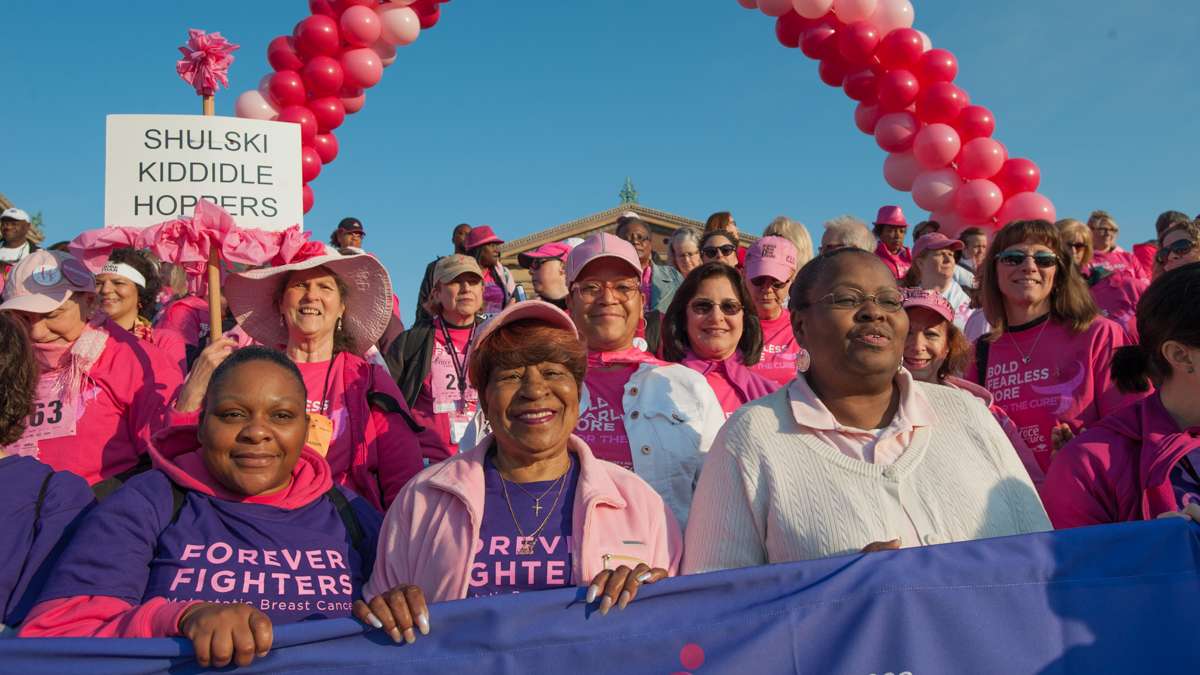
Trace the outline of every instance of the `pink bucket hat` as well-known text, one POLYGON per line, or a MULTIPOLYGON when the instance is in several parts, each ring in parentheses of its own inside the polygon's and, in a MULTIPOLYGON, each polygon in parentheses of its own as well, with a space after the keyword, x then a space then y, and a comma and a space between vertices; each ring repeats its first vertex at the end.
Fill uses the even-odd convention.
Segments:
POLYGON ((503 244, 505 242, 495 234, 490 226, 486 225, 481 225, 470 230, 465 244, 465 249, 470 250, 489 243, 503 244))
POLYGON ((315 257, 291 264, 250 270, 230 275, 224 286, 229 306, 239 326, 255 341, 266 346, 279 347, 287 343, 288 331, 275 300, 290 272, 323 267, 338 277, 349 289, 348 297, 344 298, 343 330, 350 339, 353 353, 361 356, 384 335, 392 318, 393 298, 391 282, 385 267, 370 253, 345 256, 336 254, 315 257))
POLYGON ((633 270, 634 275, 638 276, 642 275, 642 268, 636 251, 630 243, 610 233, 600 233, 587 238, 582 244, 572 250, 567 260, 567 284, 574 283, 579 275, 588 264, 596 260, 604 258, 612 258, 626 262, 633 270))
POLYGON ((907 228, 908 224, 902 211, 901 207, 893 205, 887 205, 880 208, 873 224, 877 225, 901 227, 907 228))
POLYGON ((795 247, 791 241, 783 237, 775 236, 766 236, 756 241, 747 251, 745 262, 745 277, 750 280, 764 276, 768 276, 779 281, 788 281, 796 271, 798 253, 795 247))
POLYGON ((53 312, 71 297, 74 292, 92 293, 96 291, 94 276, 82 263, 67 253, 42 249, 30 254, 14 267, 4 287, 3 298, 0 310, 12 310, 40 314, 53 312))
POLYGON ((954 312, 949 302, 938 291, 916 288, 906 288, 902 290, 904 295, 903 306, 906 310, 914 308, 923 308, 934 312, 948 322, 954 322, 954 312))
POLYGON ((565 260, 573 248, 573 246, 565 242, 552 242, 541 246, 534 250, 518 254, 518 262, 522 268, 529 268, 535 259, 554 259, 565 260))
POLYGON ((927 251, 948 248, 955 251, 959 251, 963 250, 964 246, 963 242, 957 239, 952 239, 939 232, 934 232, 923 235, 915 242, 912 253, 914 259, 918 257, 923 253, 927 251))
POLYGON ((557 307, 541 300, 528 300, 513 304, 481 325, 471 345, 471 350, 475 351, 480 345, 500 328, 510 323, 521 320, 528 319, 541 321, 551 326, 572 332, 583 342, 584 337, 580 334, 576 326, 568 315, 557 307))

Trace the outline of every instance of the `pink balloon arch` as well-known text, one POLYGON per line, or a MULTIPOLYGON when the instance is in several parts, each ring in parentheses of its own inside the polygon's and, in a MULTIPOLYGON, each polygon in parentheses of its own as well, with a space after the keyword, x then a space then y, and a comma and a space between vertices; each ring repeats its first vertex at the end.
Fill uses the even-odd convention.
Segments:
MULTIPOLYGON (((1052 201, 1037 192, 1041 172, 1030 159, 1009 157, 1007 148, 993 137, 997 121, 987 108, 971 102, 969 95, 954 83, 960 66, 952 52, 933 48, 928 36, 912 27, 916 15, 911 0, 737 0, 745 8, 758 10, 775 19, 778 42, 819 62, 818 75, 825 84, 840 88, 857 104, 853 122, 885 151, 884 178, 892 188, 911 193, 914 202, 942 224, 942 232, 952 236, 970 225, 993 229, 1012 220, 1040 218, 1053 221, 1056 215, 1052 201)), ((297 23, 291 35, 273 38, 266 53, 273 72, 262 79, 258 88, 241 94, 236 103, 237 117, 295 122, 301 126, 305 212, 314 204, 311 183, 339 154, 334 130, 365 105, 366 91, 380 82, 385 68, 395 61, 398 48, 411 44, 439 21, 441 0, 309 0, 311 15, 297 23)))

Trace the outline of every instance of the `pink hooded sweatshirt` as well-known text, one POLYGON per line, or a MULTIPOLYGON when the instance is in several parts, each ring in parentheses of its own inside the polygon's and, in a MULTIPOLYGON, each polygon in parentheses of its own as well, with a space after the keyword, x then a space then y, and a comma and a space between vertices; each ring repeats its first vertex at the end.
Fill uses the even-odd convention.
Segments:
MULTIPOLYGON (((367 600, 404 583, 419 586, 431 603, 466 598, 485 506, 485 459, 494 439, 489 434, 474 449, 427 468, 405 487, 384 517, 373 574, 363 590, 367 600)), ((588 445, 572 434, 567 448, 581 463, 573 511, 572 566, 575 581, 586 586, 605 566, 610 557, 618 561, 613 567, 635 558, 676 575, 682 555, 682 536, 676 520, 659 495, 639 477, 617 465, 594 458, 588 445)))
POLYGON ((1175 465, 1190 452, 1200 446, 1200 426, 1181 430, 1163 405, 1159 394, 1155 393, 1104 418, 1067 444, 1057 455, 1047 475, 1044 505, 1054 526, 1059 529, 1091 525, 1152 519, 1163 513, 1179 509, 1170 476, 1175 465))
POLYGON ((1149 285, 1149 279, 1138 276, 1128 269, 1113 272, 1090 287, 1091 294, 1103 316, 1121 325, 1136 340, 1136 307, 1138 301, 1149 285))
MULTIPOLYGON (((333 486, 328 465, 311 448, 303 447, 288 486, 277 493, 249 497, 229 492, 207 472, 193 425, 169 429, 157 436, 151 453, 156 470, 135 477, 93 511, 64 552, 37 605, 22 626, 21 637, 164 637, 180 635, 179 622, 186 609, 202 601, 228 601, 229 593, 238 593, 238 584, 218 585, 218 573, 232 576, 241 571, 234 565, 276 573, 270 583, 259 582, 258 595, 265 600, 275 599, 275 577, 332 569, 330 565, 308 564, 323 553, 348 565, 356 581, 365 577, 367 564, 347 545, 344 527, 334 505, 324 495, 333 486), (176 519, 170 520, 171 490, 167 479, 190 493, 176 519), (193 596, 196 571, 209 579, 206 600, 171 599, 193 596), (268 569, 267 553, 281 561, 268 569), (164 579, 175 578, 168 591, 164 579), (286 559, 295 548, 295 562, 286 559), (274 550, 252 550, 257 545, 274 550), (193 564, 196 569, 178 569, 193 564)), ((374 511, 352 495, 346 496, 364 529, 372 536, 379 521, 374 511)), ((345 605, 353 599, 350 580, 339 589, 345 605)), ((263 609, 277 623, 298 618, 263 609)), ((304 600, 304 593, 294 591, 282 600, 304 600)), ((329 616, 349 616, 348 609, 329 616)))

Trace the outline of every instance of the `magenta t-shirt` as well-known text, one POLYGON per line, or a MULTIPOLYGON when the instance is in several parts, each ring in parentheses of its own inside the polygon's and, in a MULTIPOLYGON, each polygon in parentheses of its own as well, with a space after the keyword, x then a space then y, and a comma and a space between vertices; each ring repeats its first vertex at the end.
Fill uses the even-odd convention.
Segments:
MULTIPOLYGON (((1061 323, 1049 320, 1009 329, 990 345, 984 385, 1019 428, 1021 435, 1044 471, 1048 469, 1053 451, 1051 431, 1059 421, 1067 423, 1076 434, 1127 404, 1142 398, 1145 394, 1123 395, 1110 380, 1110 366, 1115 349, 1128 343, 1125 331, 1115 323, 1098 316, 1088 329, 1077 334, 1061 323)), ((977 377, 977 367, 968 367, 966 375, 972 380, 977 377)))
POLYGON ((762 320, 763 344, 762 354, 758 363, 751 367, 752 371, 782 385, 788 384, 796 375, 799 355, 803 350, 797 343, 790 322, 790 313, 784 310, 776 319, 762 320))
POLYGON ((483 279, 484 283, 483 294, 483 306, 482 313, 488 316, 493 316, 503 310, 506 291, 502 284, 502 280, 497 280, 491 269, 485 269, 483 279))
POLYGON ((1089 274, 1092 268, 1102 268, 1114 272, 1126 270, 1135 276, 1145 276, 1140 264, 1134 255, 1118 246, 1107 252, 1094 252, 1092 260, 1085 271, 1085 275, 1089 274))
POLYGON ((485 499, 479 539, 475 542, 475 555, 469 575, 468 598, 534 591, 573 586, 573 510, 579 473, 579 462, 569 453, 571 466, 560 480, 518 484, 509 482, 504 485, 491 455, 485 460, 485 499), (537 531, 537 537, 528 537, 537 531))
POLYGON ((326 455, 327 461, 337 462, 339 458, 347 458, 346 466, 332 466, 335 476, 344 474, 348 469, 348 459, 353 455, 351 447, 352 439, 347 428, 349 418, 345 403, 344 363, 338 354, 330 361, 300 363, 296 364, 302 374, 307 391, 306 411, 311 414, 318 413, 330 418, 333 423, 333 436, 326 455))
POLYGON ((418 421, 435 430, 446 449, 446 458, 458 454, 458 443, 478 406, 478 395, 475 389, 468 385, 462 393, 459 389, 460 378, 464 375, 469 354, 468 347, 474 331, 470 328, 449 328, 450 343, 453 347, 453 354, 448 347, 439 321, 434 328, 434 351, 431 357, 430 371, 419 392, 412 412, 418 421))
POLYGON ((638 367, 637 363, 613 368, 592 368, 588 370, 585 380, 589 398, 589 408, 580 415, 575 434, 588 444, 594 456, 617 464, 629 470, 633 471, 632 454, 623 420, 623 398, 625 385, 638 367))

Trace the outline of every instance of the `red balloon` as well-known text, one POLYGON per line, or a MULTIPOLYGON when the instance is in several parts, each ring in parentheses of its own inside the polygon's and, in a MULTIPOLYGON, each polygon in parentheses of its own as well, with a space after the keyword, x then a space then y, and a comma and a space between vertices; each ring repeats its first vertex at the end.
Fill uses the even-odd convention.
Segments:
POLYGON ((344 73, 340 62, 335 58, 328 56, 313 56, 304 67, 303 72, 304 83, 311 95, 317 97, 335 94, 341 89, 344 81, 344 73))
POLYGON ((859 103, 855 110, 855 122, 857 127, 864 133, 868 135, 874 135, 876 126, 883 113, 878 105, 869 105, 865 103, 859 103))
POLYGON ((837 42, 837 28, 829 22, 821 22, 805 30, 801 37, 800 48, 805 55, 812 59, 823 59, 838 53, 837 42))
POLYGON ((281 108, 296 105, 303 105, 306 100, 306 90, 300 75, 294 71, 286 70, 269 75, 268 90, 275 103, 281 108))
POLYGON ((786 48, 799 48, 802 35, 807 28, 812 25, 812 22, 793 11, 789 12, 778 18, 776 24, 776 36, 780 43, 786 48))
POLYGON ((269 43, 267 50, 267 58, 273 69, 277 71, 289 70, 298 71, 303 67, 304 63, 296 51, 293 38, 286 36, 278 36, 269 43))
POLYGON ((1016 194, 1008 197, 996 216, 998 223, 1003 226, 1017 220, 1044 220, 1052 223, 1056 221, 1056 210, 1052 202, 1043 195, 1032 191, 1016 194))
POLYGON ((995 121, 992 112, 985 107, 978 105, 967 105, 960 113, 954 125, 959 132, 964 141, 980 138, 991 137, 995 128, 995 121))
POLYGON ((344 106, 346 113, 351 114, 358 112, 365 104, 366 95, 364 90, 355 88, 343 88, 339 94, 339 97, 344 106))
POLYGON ((344 105, 337 96, 327 96, 310 100, 308 106, 316 119, 319 133, 324 133, 337 128, 343 123, 346 115, 344 105))
POLYGON ((832 87, 841 87, 844 81, 846 74, 846 65, 836 58, 832 58, 821 61, 818 70, 819 77, 823 82, 832 87))
POLYGON ((306 184, 302 188, 302 196, 303 212, 308 213, 312 208, 314 201, 314 196, 312 188, 306 184))
POLYGON ((950 51, 941 49, 931 49, 920 56, 915 67, 914 72, 923 85, 939 82, 952 82, 956 77, 958 70, 958 65, 956 57, 950 51))
POLYGON ((331 0, 309 0, 310 13, 314 15, 322 15, 336 18, 341 12, 334 7, 331 0))
POLYGON ((881 38, 879 31, 873 24, 867 21, 859 21, 847 25, 844 29, 838 31, 838 46, 840 54, 849 64, 862 65, 869 63, 881 38))
POLYGON ((1040 184, 1040 171, 1038 167, 1033 161, 1023 158, 1013 158, 1005 161, 1000 170, 992 179, 1001 189, 1006 197, 1010 198, 1020 193, 1036 191, 1040 184))
POLYGON ((990 219, 999 211, 1004 202, 1003 196, 1000 189, 993 182, 983 179, 975 179, 961 185, 954 195, 954 206, 956 213, 967 223, 981 222, 990 219))
POLYGON ((295 123, 300 125, 301 129, 301 139, 302 145, 308 146, 318 131, 316 119, 312 112, 307 107, 300 105, 294 105, 283 108, 277 117, 277 121, 295 123))
POLYGON ((881 108, 889 112, 899 111, 905 109, 915 101, 920 91, 919 82, 915 75, 906 70, 899 69, 889 71, 879 78, 877 84, 878 98, 881 108))
POLYGON ((294 30, 295 43, 298 51, 302 56, 312 57, 318 55, 336 55, 340 49, 340 39, 337 22, 331 16, 321 15, 313 15, 304 19, 297 24, 294 30))
POLYGON ((876 99, 876 75, 869 69, 865 69, 846 76, 843 85, 844 90, 848 97, 853 100, 861 102, 874 103, 876 99))
POLYGON ((301 155, 302 181, 307 184, 318 177, 321 171, 322 165, 319 155, 315 149, 306 143, 302 148, 301 155))
POLYGON ((876 125, 874 134, 878 145, 887 152, 905 152, 912 147, 915 137, 920 128, 920 124, 915 116, 906 110, 883 115, 876 125))
POLYGON ((923 86, 917 98, 917 117, 926 124, 939 123, 949 124, 956 121, 961 112, 969 103, 969 99, 965 92, 950 82, 937 82, 923 86))
POLYGON ((337 157, 339 146, 336 137, 331 133, 319 133, 314 138, 313 143, 313 147, 317 152, 321 160, 322 164, 329 164, 337 157))
POLYGON ((426 29, 434 27, 440 19, 440 8, 437 3, 430 0, 418 0, 409 6, 417 13, 420 23, 421 29, 426 29))
POLYGON ((896 68, 909 69, 916 64, 924 50, 922 38, 917 30, 910 28, 899 28, 890 32, 881 40, 875 53, 881 64, 886 68, 891 69, 896 68))
POLYGON ((960 176, 968 180, 990 178, 999 172, 1007 158, 1007 151, 1001 143, 990 138, 982 137, 965 142, 957 161, 960 176))
POLYGON ((343 12, 353 6, 361 6, 374 7, 381 3, 377 0, 332 0, 332 4, 339 13, 343 12))

